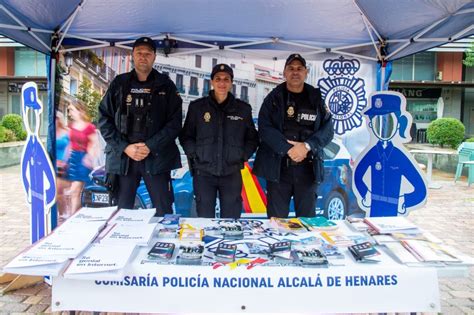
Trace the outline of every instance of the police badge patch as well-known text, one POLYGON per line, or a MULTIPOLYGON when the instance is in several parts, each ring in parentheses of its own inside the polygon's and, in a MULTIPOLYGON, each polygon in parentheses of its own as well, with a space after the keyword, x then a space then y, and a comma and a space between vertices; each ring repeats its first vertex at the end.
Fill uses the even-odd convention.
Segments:
POLYGON ((203 117, 205 122, 208 123, 210 122, 211 118, 211 116, 209 112, 206 112, 203 117))
POLYGON ((293 118, 295 113, 294 107, 293 106, 289 106, 287 110, 287 114, 288 118, 293 118))
POLYGON ((342 56, 337 59, 328 59, 323 62, 323 67, 328 76, 319 80, 317 85, 320 87, 321 93, 326 105, 332 114, 334 126, 334 130, 336 134, 341 135, 348 131, 361 126, 362 122, 362 111, 367 105, 365 86, 364 80, 355 76, 356 72, 360 69, 360 62, 356 59, 346 59, 342 56))

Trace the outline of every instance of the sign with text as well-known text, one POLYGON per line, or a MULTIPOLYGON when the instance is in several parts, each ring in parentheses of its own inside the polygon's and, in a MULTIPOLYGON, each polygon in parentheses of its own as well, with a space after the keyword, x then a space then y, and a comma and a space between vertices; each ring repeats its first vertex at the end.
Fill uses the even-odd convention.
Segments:
POLYGON ((316 268, 274 267, 247 269, 244 265, 234 269, 226 268, 213 269, 209 266, 185 266, 149 264, 145 266, 134 265, 133 270, 128 270, 121 281, 104 281, 72 280, 59 277, 53 279, 52 311, 75 310, 96 311, 162 313, 178 313, 191 312, 195 313, 258 312, 274 313, 329 312, 440 312, 438 281, 436 271, 430 268, 385 267, 372 265, 368 268, 360 267, 326 269, 316 268))

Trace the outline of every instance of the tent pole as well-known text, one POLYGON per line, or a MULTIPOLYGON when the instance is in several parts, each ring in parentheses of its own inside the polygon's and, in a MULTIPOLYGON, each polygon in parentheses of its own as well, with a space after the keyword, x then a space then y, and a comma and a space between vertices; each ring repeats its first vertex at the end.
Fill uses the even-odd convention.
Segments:
POLYGON ((423 30, 419 33, 413 38, 415 41, 419 39, 422 36, 435 27, 447 19, 450 16, 447 16, 439 20, 423 30))
POLYGON ((470 13, 474 13, 474 8, 472 9, 467 9, 459 11, 453 14, 453 15, 457 15, 470 13))
POLYGON ((379 33, 375 28, 371 22, 367 17, 360 7, 358 3, 357 4, 357 0, 353 0, 353 2, 361 15, 365 18, 368 24, 372 29, 376 35, 379 40, 379 41, 383 41, 383 39, 379 33))
MULTIPOLYGON (((56 52, 58 52, 60 45, 61 47, 62 42, 66 35, 72 23, 77 15, 77 13, 81 10, 83 6, 87 1, 88 0, 85 0, 80 3, 79 3, 71 17, 68 20, 67 25, 65 30, 62 34, 57 45, 56 46, 56 52)), ((65 25, 64 23, 63 26, 65 25)), ((62 26, 61 29, 63 28, 62 26)))
POLYGON ((92 38, 76 35, 69 34, 65 37, 69 38, 82 39, 80 40, 88 41, 96 43, 110 44, 109 42, 102 40, 100 40, 92 38))
MULTIPOLYGON (((135 39, 132 40, 120 41, 115 42, 115 46, 117 46, 125 44, 130 44, 135 42, 135 39)), ((150 38, 153 40, 162 40, 166 38, 166 35, 160 35, 158 36, 151 36, 150 38)), ((129 49, 132 47, 126 46, 122 46, 128 49, 129 49)), ((76 37, 80 39, 82 38, 78 37, 76 37)))
POLYGON ((244 43, 229 45, 224 48, 226 49, 231 49, 243 47, 247 46, 264 44, 269 43, 274 43, 278 42, 278 38, 271 38, 273 39, 269 39, 258 41, 248 42, 244 43))
POLYGON ((328 52, 344 55, 346 55, 363 59, 365 59, 373 61, 378 61, 379 59, 372 57, 370 57, 362 55, 351 53, 346 52, 337 50, 331 50, 328 52))
POLYGON ((366 28, 372 43, 375 51, 377 55, 379 60, 382 60, 382 57, 375 41, 374 40, 370 27, 368 25, 366 18, 365 19, 364 15, 362 19, 366 28))
POLYGON ((69 21, 74 18, 77 13, 76 13, 79 7, 83 5, 87 0, 82 0, 78 5, 59 28, 57 32, 59 33, 62 32, 62 31, 69 21))
POLYGON ((353 48, 362 47, 372 45, 372 42, 365 42, 367 43, 354 44, 352 45, 342 46, 331 48, 334 50, 341 50, 353 48))
POLYGON ((47 45, 33 32, 31 28, 27 27, 23 22, 7 9, 4 5, 0 5, 0 9, 6 12, 8 16, 9 16, 16 22, 25 29, 21 29, 27 31, 30 35, 31 36, 35 39, 43 46, 49 51, 51 51, 51 48, 47 45))
POLYGON ((407 42, 391 53, 386 57, 387 60, 391 58, 391 57, 407 47, 408 46, 409 46, 411 42, 408 40, 407 42))
POLYGON ((106 44, 102 44, 87 46, 78 47, 74 48, 62 49, 59 51, 64 52, 70 52, 83 50, 90 49, 94 49, 99 48, 108 47, 111 45, 108 43, 106 44))
POLYGON ((314 46, 303 44, 298 43, 290 41, 280 40, 277 42, 284 44, 290 45, 298 47, 314 49, 319 50, 325 50, 325 48, 321 47, 314 46))
POLYGON ((470 26, 461 31, 456 34, 452 36, 450 40, 455 40, 457 39, 466 33, 472 30, 473 28, 474 30, 474 25, 470 25, 470 26))
POLYGON ((177 56, 190 54, 194 54, 199 53, 212 51, 219 50, 219 47, 215 46, 217 47, 207 48, 199 49, 195 50, 187 51, 176 53, 170 53, 171 56, 177 56))
POLYGON ((169 34, 169 38, 172 39, 184 42, 198 45, 211 48, 219 48, 219 46, 205 43, 200 42, 191 40, 184 38, 174 36, 169 34))

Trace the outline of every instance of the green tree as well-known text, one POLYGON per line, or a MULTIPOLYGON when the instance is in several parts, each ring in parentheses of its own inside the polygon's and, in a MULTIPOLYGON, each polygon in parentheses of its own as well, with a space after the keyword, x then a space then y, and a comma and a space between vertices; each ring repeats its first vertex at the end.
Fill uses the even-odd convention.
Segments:
POLYGON ((470 47, 466 52, 466 57, 463 61, 464 65, 468 66, 466 67, 470 67, 474 66, 474 42, 472 42, 470 47))
POLYGON ((85 77, 80 85, 78 93, 76 97, 83 102, 86 106, 88 115, 94 123, 97 121, 98 113, 98 107, 101 100, 101 96, 98 91, 93 90, 91 81, 85 77))

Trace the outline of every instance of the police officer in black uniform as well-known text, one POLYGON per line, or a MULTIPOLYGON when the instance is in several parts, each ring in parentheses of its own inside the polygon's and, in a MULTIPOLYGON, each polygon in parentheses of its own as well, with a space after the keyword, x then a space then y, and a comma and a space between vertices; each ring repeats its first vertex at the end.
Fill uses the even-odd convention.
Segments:
POLYGON ((253 173, 267 180, 267 216, 284 218, 288 217, 290 200, 294 198, 296 217, 315 217, 316 194, 318 185, 323 179, 324 172, 323 165, 323 149, 333 138, 333 126, 330 113, 326 110, 319 90, 305 83, 308 72, 305 59, 300 54, 291 54, 286 60, 284 74, 286 81, 275 88, 265 99, 260 110, 258 124, 261 144, 257 152, 253 173))
POLYGON ((172 204, 174 199, 170 176, 170 170, 181 167, 180 155, 175 141, 181 129, 182 113, 182 100, 174 84, 169 77, 152 68, 156 57, 156 46, 152 39, 143 36, 135 41, 132 52, 134 68, 131 72, 119 75, 113 80, 99 107, 99 125, 102 135, 107 143, 106 150, 106 172, 115 176, 118 187, 118 208, 133 208, 137 189, 142 177, 145 183, 153 204, 160 216, 166 213, 172 213, 172 204))
POLYGON ((233 69, 225 64, 218 64, 213 69, 211 75, 211 84, 213 88, 207 97, 204 97, 190 103, 181 135, 180 141, 188 158, 193 175, 193 184, 198 217, 215 218, 215 210, 217 193, 219 194, 221 218, 240 218, 242 207, 241 191, 242 187, 242 180, 240 171, 243 167, 245 162, 254 152, 258 144, 258 136, 252 118, 250 105, 234 97, 230 92, 232 88, 233 76, 233 69))

